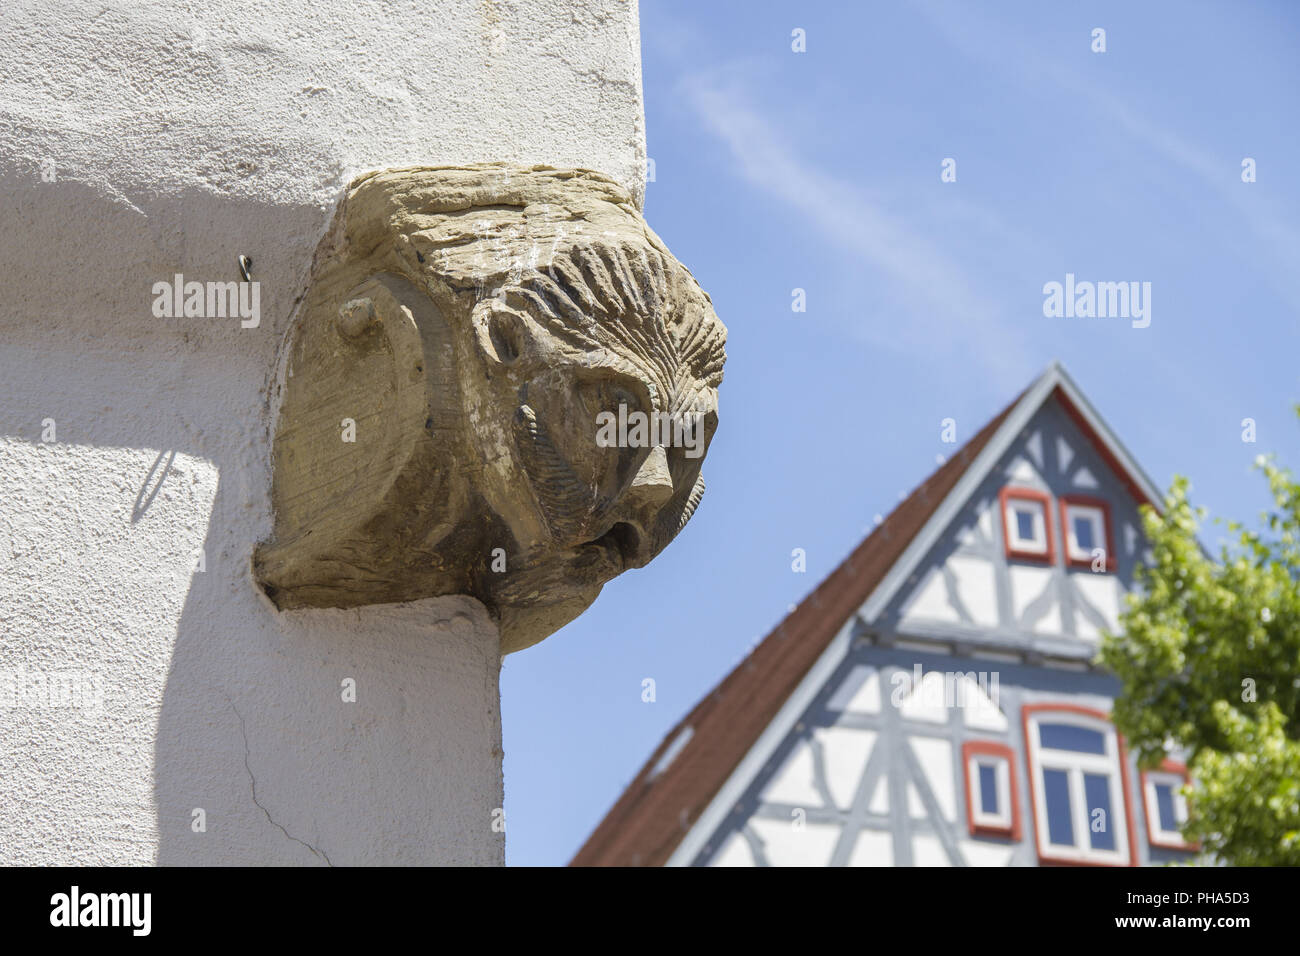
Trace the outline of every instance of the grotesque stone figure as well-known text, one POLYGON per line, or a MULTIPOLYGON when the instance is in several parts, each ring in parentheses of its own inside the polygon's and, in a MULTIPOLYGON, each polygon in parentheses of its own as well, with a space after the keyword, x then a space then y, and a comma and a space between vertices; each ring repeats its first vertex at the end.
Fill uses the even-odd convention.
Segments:
POLYGON ((275 433, 272 490, 275 534, 255 554, 256 577, 279 608, 358 606, 457 593, 475 595, 499 617, 505 653, 534 644, 582 612, 611 577, 651 561, 686 524, 704 493, 700 467, 715 426, 726 334, 705 293, 644 222, 624 188, 592 171, 494 165, 402 169, 367 175, 353 183, 315 257, 309 288, 291 335, 275 433))

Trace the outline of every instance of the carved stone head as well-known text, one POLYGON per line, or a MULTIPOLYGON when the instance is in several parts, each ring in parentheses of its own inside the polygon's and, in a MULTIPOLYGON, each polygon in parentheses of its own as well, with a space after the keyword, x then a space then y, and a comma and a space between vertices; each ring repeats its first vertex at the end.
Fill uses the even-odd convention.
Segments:
POLYGON ((726 333, 704 292, 643 221, 626 190, 595 172, 491 165, 402 169, 373 174, 354 181, 315 257, 309 288, 291 335, 273 449, 274 536, 254 556, 257 577, 278 607, 358 606, 458 593, 475 595, 499 617, 506 653, 535 643, 583 611, 610 578, 653 559, 686 524, 704 492, 700 466, 715 428, 726 333))

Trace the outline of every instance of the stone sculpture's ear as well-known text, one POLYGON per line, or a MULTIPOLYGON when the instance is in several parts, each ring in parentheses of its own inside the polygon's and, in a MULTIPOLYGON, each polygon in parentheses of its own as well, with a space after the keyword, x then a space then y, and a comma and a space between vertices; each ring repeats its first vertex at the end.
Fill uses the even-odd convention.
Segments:
POLYGON ((389 274, 379 274, 366 280, 352 290, 338 308, 335 324, 341 339, 353 344, 359 344, 366 335, 376 331, 386 337, 395 348, 410 348, 418 343, 408 338, 416 330, 412 307, 420 293, 411 283, 400 277, 389 274))
MULTIPOLYGON (((369 561, 370 581, 337 557, 361 551, 362 542, 392 540, 397 528, 418 529, 422 523, 403 510, 394 515, 392 495, 407 482, 431 489, 440 481, 438 453, 452 448, 462 406, 455 389, 455 370, 441 315, 428 295, 404 277, 382 272, 351 286, 341 283, 308 301, 288 358, 273 450, 272 494, 276 509, 275 538, 258 546, 254 566, 270 597, 282 607, 328 604, 345 607, 389 598, 413 558, 394 548, 369 561)), ((431 505, 418 516, 426 523, 438 520, 431 505)), ((419 589, 412 587, 392 597, 419 596, 419 589)))

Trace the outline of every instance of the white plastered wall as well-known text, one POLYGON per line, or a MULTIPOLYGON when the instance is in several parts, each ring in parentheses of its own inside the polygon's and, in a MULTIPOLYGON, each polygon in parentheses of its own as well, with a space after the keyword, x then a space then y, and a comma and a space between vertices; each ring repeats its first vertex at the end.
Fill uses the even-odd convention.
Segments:
POLYGON ((640 195, 644 145, 636 3, 623 0, 352 0, 345 4, 281 2, 9 2, 0 23, 0 507, 0 864, 503 863, 504 835, 492 826, 502 799, 497 633, 481 605, 461 597, 364 610, 275 613, 250 580, 250 551, 269 531, 270 419, 266 408, 280 347, 319 237, 345 184, 357 173, 386 166, 502 160, 601 169, 640 195), (237 281, 236 257, 246 255, 261 286, 261 325, 242 329, 238 319, 155 319, 151 286, 177 273, 198 281, 237 281))

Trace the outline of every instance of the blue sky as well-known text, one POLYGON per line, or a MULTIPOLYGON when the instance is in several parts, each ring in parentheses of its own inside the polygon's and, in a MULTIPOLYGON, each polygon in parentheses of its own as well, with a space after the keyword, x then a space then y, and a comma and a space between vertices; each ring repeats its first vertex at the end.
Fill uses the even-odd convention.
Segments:
POLYGON ((719 429, 703 469, 709 488, 691 524, 652 565, 614 580, 588 612, 540 645, 505 659, 502 676, 508 864, 561 866, 571 857, 663 736, 805 594, 953 448, 940 442, 940 421, 954 417, 962 443, 1058 357, 1157 484, 1187 473, 1197 502, 1222 515, 1251 519, 1268 503, 1263 482, 1250 464, 1263 451, 1300 468, 1300 427, 1291 411, 1300 386, 1300 3, 804 3, 641 0, 641 26, 648 147, 656 175, 647 188, 646 218, 707 290, 730 333, 719 429), (1043 285, 1069 272, 1082 280, 1151 282, 1151 324, 1138 330, 1126 319, 1045 318, 1043 285), (806 549, 807 573, 791 571, 793 548, 806 549), (956 160, 957 182, 939 180, 944 158, 956 160), (1257 444, 1243 443, 1241 421, 1257 422, 1257 444), (1241 182, 1244 157, 1256 161, 1257 182, 1241 182), (791 311, 794 288, 806 290, 807 312, 791 311), (1091 51, 1096 27, 1106 30, 1106 53, 1091 51), (790 50, 795 28, 806 32, 806 53, 790 50), (656 681, 656 702, 642 702, 643 679, 656 681))

